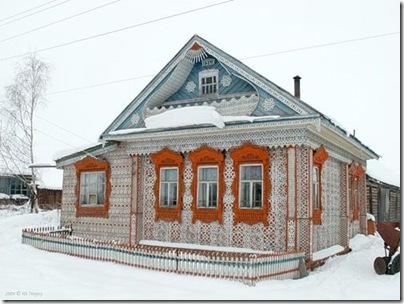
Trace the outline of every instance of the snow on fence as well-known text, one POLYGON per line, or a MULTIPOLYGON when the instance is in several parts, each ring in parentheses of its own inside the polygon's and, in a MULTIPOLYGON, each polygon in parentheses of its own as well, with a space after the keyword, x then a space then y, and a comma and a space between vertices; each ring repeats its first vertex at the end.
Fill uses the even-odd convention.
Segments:
POLYGON ((183 274, 220 278, 239 281, 251 286, 255 285, 259 281, 267 279, 293 279, 300 278, 299 263, 304 262, 304 252, 282 253, 242 253, 168 247, 145 245, 136 245, 132 246, 111 241, 100 241, 69 236, 70 228, 52 227, 26 229, 22 230, 22 243, 43 250, 68 254, 74 256, 95 260, 119 263, 139 268, 183 274))

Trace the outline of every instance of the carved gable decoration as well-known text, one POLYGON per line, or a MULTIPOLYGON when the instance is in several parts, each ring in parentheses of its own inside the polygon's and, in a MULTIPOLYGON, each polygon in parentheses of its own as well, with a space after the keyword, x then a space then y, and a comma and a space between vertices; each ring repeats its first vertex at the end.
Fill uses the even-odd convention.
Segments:
POLYGON ((198 73, 205 69, 218 69, 218 75, 216 76, 217 92, 209 93, 214 102, 237 102, 241 97, 253 99, 251 103, 252 109, 243 109, 246 105, 242 103, 236 105, 241 109, 232 109, 231 115, 251 115, 258 106, 259 101, 249 96, 265 93, 265 97, 270 99, 264 103, 265 112, 258 114, 265 115, 278 104, 277 111, 281 113, 305 115, 313 111, 300 103, 291 95, 285 94, 279 87, 236 59, 195 34, 144 89, 124 110, 100 136, 108 138, 109 132, 130 128, 135 126, 131 119, 137 112, 146 116, 148 110, 159 109, 165 101, 172 104, 166 105, 175 107, 177 103, 182 105, 192 103, 195 98, 203 99, 197 90, 200 86, 198 73))

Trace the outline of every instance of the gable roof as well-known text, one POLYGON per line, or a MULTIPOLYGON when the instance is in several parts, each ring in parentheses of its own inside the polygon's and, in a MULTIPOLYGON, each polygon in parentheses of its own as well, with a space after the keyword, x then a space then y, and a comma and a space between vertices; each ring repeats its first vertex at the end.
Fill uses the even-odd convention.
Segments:
MULTIPOLYGON (((132 117, 136 117, 131 121, 142 119, 142 110, 146 107, 156 107, 161 106, 163 101, 165 100, 178 90, 184 83, 194 64, 209 56, 214 57, 223 67, 234 75, 244 80, 262 93, 264 93, 271 97, 271 101, 276 103, 280 107, 287 110, 288 115, 298 115, 320 114, 319 112, 291 94, 278 86, 250 68, 235 58, 231 56, 197 35, 194 35, 154 78, 150 82, 121 113, 100 136, 100 140, 105 135, 111 132, 127 128, 123 123, 130 121, 132 117)), ((269 115, 259 111, 259 109, 255 109, 252 116, 260 116, 269 115)))
MULTIPOLYGON (((345 143, 348 150, 354 149, 359 158, 376 159, 380 158, 376 153, 342 128, 333 120, 267 79, 241 62, 195 34, 117 117, 100 136, 99 141, 103 143, 79 153, 73 153, 59 157, 55 160, 58 167, 71 163, 86 154, 97 155, 117 148, 117 143, 121 141, 130 141, 136 139, 141 141, 153 134, 153 138, 160 136, 171 136, 171 131, 200 128, 210 128, 214 125, 219 128, 223 125, 232 129, 239 124, 244 124, 248 121, 259 128, 269 125, 279 127, 285 127, 291 123, 303 125, 311 124, 318 132, 322 129, 322 135, 331 138, 340 144, 345 143), (202 74, 210 70, 203 66, 203 61, 213 58, 218 62, 216 66, 225 74, 236 78, 236 84, 244 83, 238 96, 231 96, 226 100, 229 94, 225 92, 222 96, 215 96, 195 95, 189 100, 174 101, 176 93, 180 99, 188 95, 183 91, 188 91, 187 85, 195 87, 195 83, 186 82, 190 73, 195 69, 195 73, 202 74), (202 121, 198 123, 161 127, 159 122, 155 127, 146 127, 147 115, 151 114, 155 120, 161 120, 161 113, 168 109, 173 109, 172 100, 179 111, 182 105, 208 105, 212 109, 208 111, 209 121, 202 121), (209 105, 223 105, 235 108, 237 112, 239 107, 244 108, 248 104, 250 111, 246 114, 232 114, 228 111, 224 113, 215 113, 215 108, 209 105)), ((225 88, 230 80, 222 77, 221 84, 225 88)), ((203 107, 198 107, 193 110, 199 110, 203 107)), ((199 84, 201 79, 195 79, 199 84)))

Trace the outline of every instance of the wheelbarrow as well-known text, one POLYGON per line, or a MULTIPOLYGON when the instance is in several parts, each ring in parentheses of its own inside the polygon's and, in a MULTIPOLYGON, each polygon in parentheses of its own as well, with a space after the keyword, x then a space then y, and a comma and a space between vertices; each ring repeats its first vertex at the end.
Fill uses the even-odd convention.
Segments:
POLYGON ((383 274, 394 274, 400 272, 400 232, 399 228, 400 224, 395 222, 378 222, 377 225, 377 231, 384 241, 385 255, 384 257, 377 257, 374 262, 374 268, 376 273, 380 275, 383 274))

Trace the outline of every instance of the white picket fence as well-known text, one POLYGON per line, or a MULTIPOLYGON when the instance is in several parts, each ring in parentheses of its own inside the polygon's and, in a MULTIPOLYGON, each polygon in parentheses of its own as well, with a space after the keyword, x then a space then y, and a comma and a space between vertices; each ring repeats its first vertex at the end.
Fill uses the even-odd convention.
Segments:
POLYGON ((43 228, 27 229, 22 230, 22 243, 43 250, 68 254, 74 256, 95 260, 119 263, 139 268, 183 274, 227 279, 239 281, 251 286, 255 285, 259 281, 267 279, 293 279, 300 278, 299 263, 304 262, 304 252, 284 253, 242 253, 192 249, 143 245, 132 246, 116 242, 100 241, 69 236, 69 229, 58 227, 47 227, 43 228))

